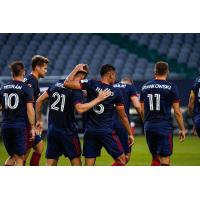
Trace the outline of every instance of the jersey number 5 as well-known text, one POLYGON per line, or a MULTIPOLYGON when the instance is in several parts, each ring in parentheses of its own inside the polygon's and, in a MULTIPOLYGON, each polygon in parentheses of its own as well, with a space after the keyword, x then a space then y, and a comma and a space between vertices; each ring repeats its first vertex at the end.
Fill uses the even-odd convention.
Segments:
POLYGON ((153 100, 155 98, 156 105, 155 109, 156 111, 160 111, 160 94, 153 94, 155 95, 151 94, 148 94, 147 96, 149 99, 149 105, 150 111, 154 111, 154 107, 153 100))

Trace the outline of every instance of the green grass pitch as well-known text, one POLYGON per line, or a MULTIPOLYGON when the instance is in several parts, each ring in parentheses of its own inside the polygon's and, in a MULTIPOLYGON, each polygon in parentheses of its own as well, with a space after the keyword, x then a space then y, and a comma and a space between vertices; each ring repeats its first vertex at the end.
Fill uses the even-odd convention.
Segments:
MULTIPOLYGON (((174 137, 174 148, 173 155, 171 158, 171 164, 174 166, 200 166, 200 140, 198 137, 194 136, 188 136, 184 143, 180 143, 178 140, 178 137, 174 137)), ((135 144, 133 148, 132 149, 132 156, 130 162, 127 164, 130 166, 147 166, 149 165, 151 161, 151 157, 149 153, 147 145, 144 136, 136 136, 135 139, 135 144)), ((102 149, 101 155, 102 156, 97 158, 96 163, 97 166, 109 166, 113 162, 111 157, 106 153, 105 149, 102 149)), ((0 165, 4 165, 3 164, 7 157, 8 156, 2 142, 0 142, 0 165)), ((70 165, 70 163, 64 156, 60 157, 58 165, 62 166, 69 165, 70 165)), ((41 160, 40 165, 45 165, 45 153, 43 153, 41 160)), ((84 159, 82 156, 82 161, 84 164, 84 159)), ((46 151, 46 147, 45 145, 45 149, 46 151)), ((81 142, 82 144, 82 139, 81 142)), ((46 145, 46 140, 45 143, 46 145)))

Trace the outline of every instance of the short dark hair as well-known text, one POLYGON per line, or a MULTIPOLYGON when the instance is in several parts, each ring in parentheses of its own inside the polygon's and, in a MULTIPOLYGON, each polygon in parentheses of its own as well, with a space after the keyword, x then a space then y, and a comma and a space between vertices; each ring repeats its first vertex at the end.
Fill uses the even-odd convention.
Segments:
POLYGON ((25 70, 24 64, 20 61, 16 61, 12 62, 9 66, 9 67, 12 73, 13 77, 21 76, 22 74, 25 70))
POLYGON ((36 55, 32 57, 32 70, 35 70, 36 66, 42 66, 44 64, 48 64, 49 62, 48 58, 44 57, 40 55, 36 55))
POLYGON ((102 76, 109 72, 110 71, 115 71, 115 67, 110 64, 106 64, 102 66, 100 72, 101 77, 102 76))
POLYGON ((160 76, 165 75, 168 73, 169 69, 168 63, 163 61, 160 61, 156 63, 155 66, 155 74, 158 75, 162 75, 160 76))

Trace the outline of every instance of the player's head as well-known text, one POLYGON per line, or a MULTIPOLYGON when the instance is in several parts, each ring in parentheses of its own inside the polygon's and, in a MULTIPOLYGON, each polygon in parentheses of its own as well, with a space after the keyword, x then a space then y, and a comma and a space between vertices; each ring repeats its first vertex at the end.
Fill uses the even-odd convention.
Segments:
POLYGON ((116 80, 116 71, 114 67, 115 66, 113 66, 109 64, 106 64, 102 66, 100 72, 101 78, 106 78, 109 83, 110 84, 114 84, 116 80))
POLYGON ((9 67, 11 71, 12 76, 13 78, 17 78, 18 77, 23 79, 25 75, 25 68, 22 62, 20 61, 16 61, 12 62, 9 66, 9 67))
POLYGON ((156 63, 155 66, 154 70, 155 76, 160 77, 167 77, 169 73, 169 67, 167 62, 160 61, 156 63))
POLYGON ((85 79, 87 77, 87 73, 84 71, 78 71, 75 76, 74 79, 78 81, 85 79))
POLYGON ((132 79, 129 75, 126 75, 122 77, 121 81, 122 83, 131 84, 129 85, 133 84, 133 80, 132 79))
POLYGON ((36 55, 32 57, 32 70, 35 74, 36 72, 39 78, 43 78, 45 77, 47 72, 47 68, 49 61, 47 58, 39 55, 36 55))

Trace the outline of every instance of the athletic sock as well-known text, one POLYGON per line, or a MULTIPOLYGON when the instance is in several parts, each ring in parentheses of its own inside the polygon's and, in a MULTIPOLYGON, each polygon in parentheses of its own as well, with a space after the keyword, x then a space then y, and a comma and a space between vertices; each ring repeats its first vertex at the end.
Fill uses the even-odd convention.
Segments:
POLYGON ((30 166, 39 166, 40 158, 41 158, 41 154, 36 152, 33 152, 32 157, 31 155, 30 166))
POLYGON ((170 164, 161 164, 161 166, 170 166, 170 164))
POLYGON ((115 162, 111 165, 114 166, 125 166, 125 165, 119 162, 115 162))
POLYGON ((24 166, 26 166, 26 160, 24 160, 23 165, 24 166))

